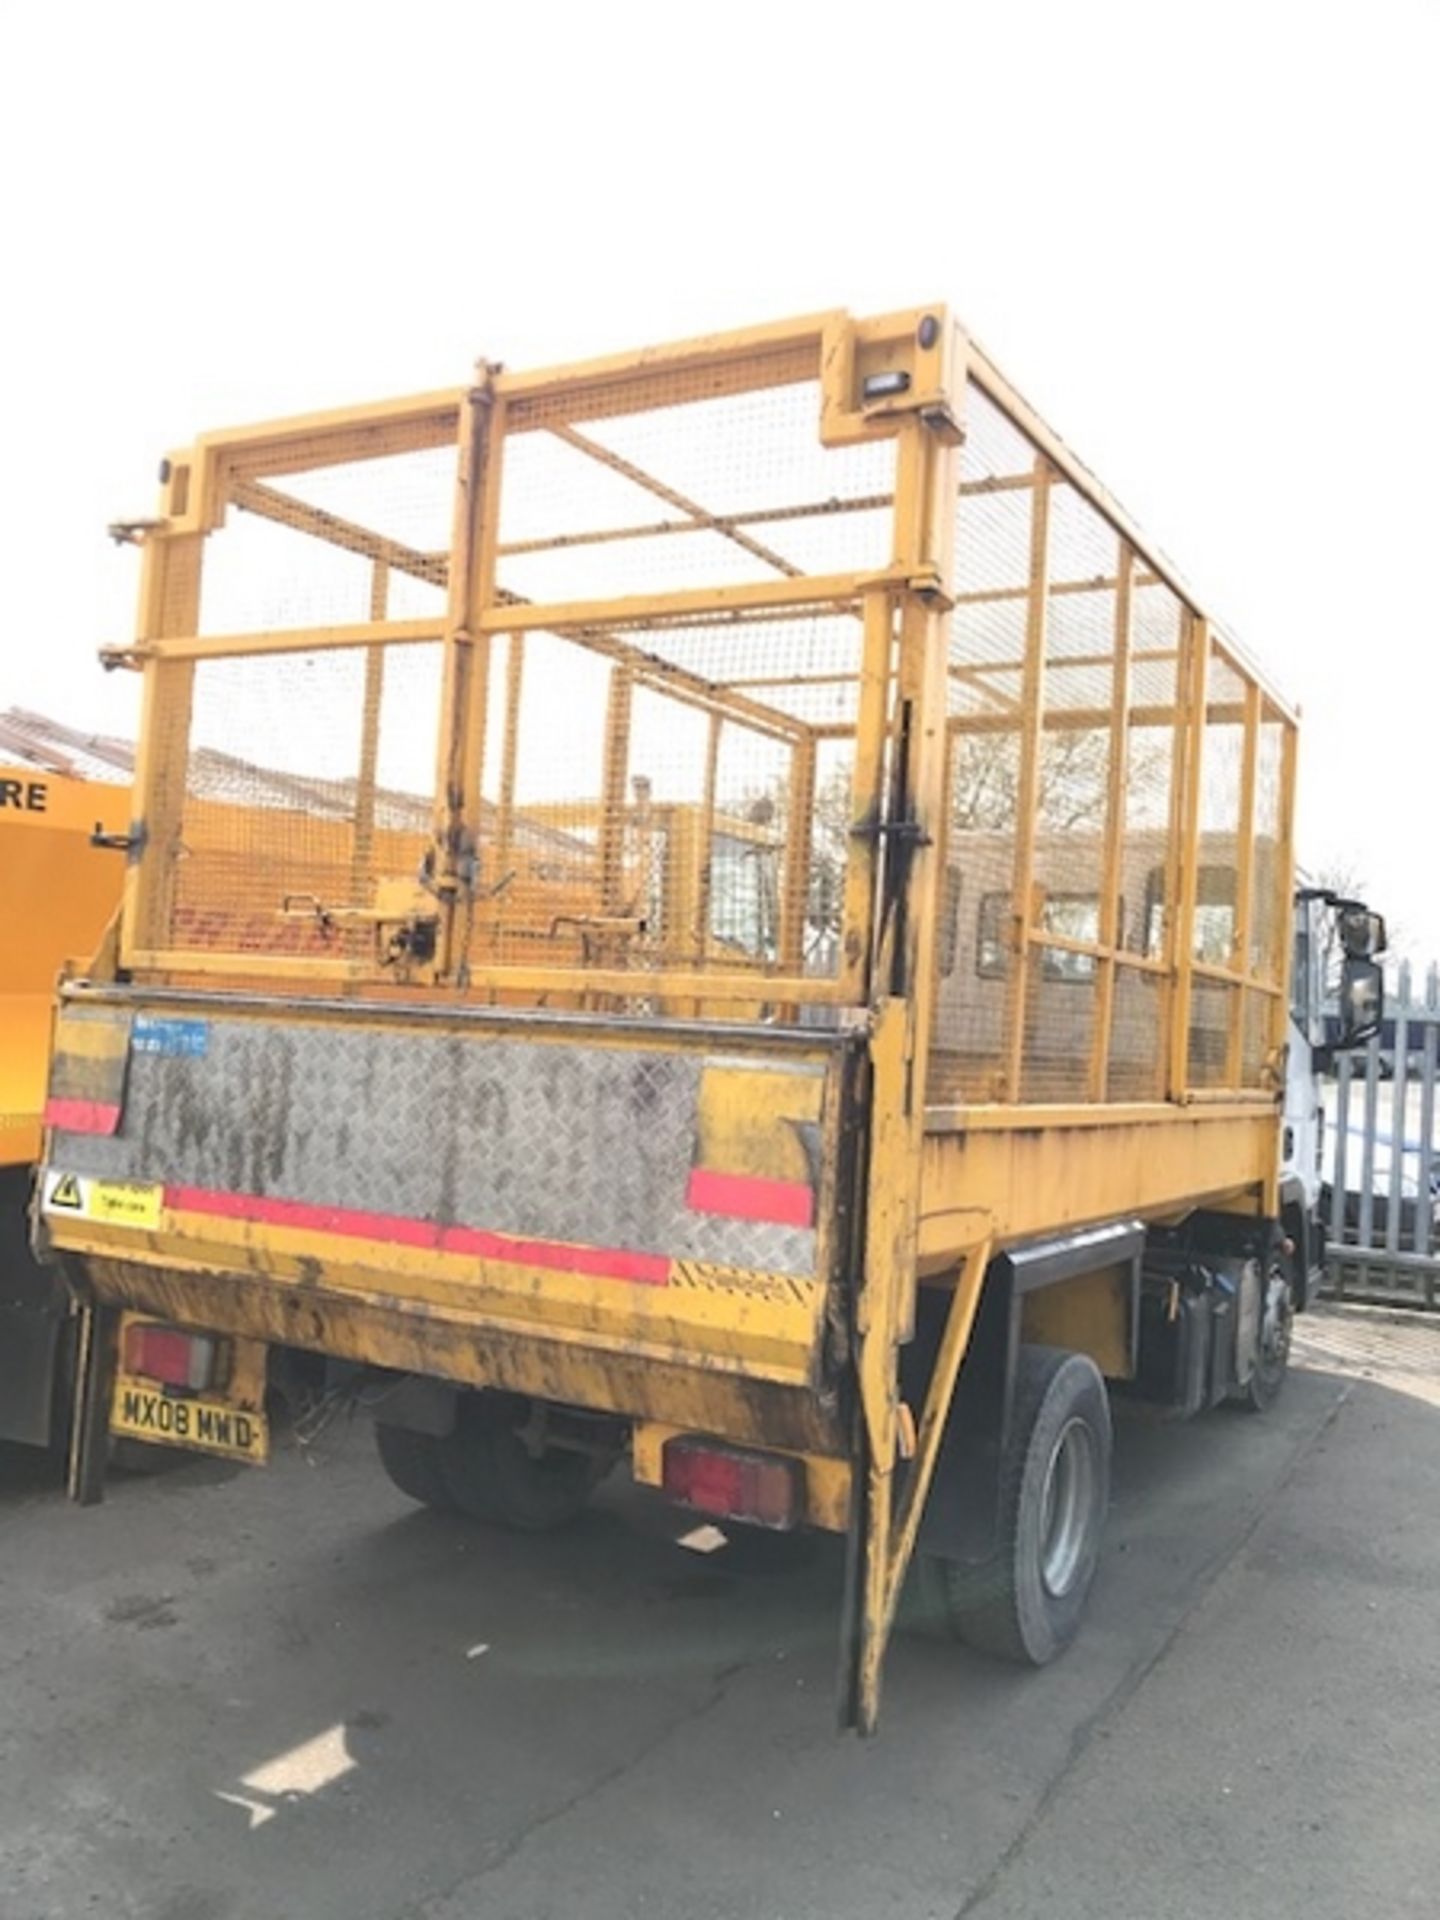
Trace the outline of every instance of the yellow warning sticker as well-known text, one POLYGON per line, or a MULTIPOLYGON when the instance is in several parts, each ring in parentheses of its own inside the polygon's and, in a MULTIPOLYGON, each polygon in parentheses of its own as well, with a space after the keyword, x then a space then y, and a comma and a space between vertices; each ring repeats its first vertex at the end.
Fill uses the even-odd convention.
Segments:
POLYGON ((101 1180, 53 1170, 46 1175, 44 1206, 47 1212, 68 1213, 96 1221, 145 1229, 157 1228, 160 1223, 163 1189, 159 1184, 101 1180))
POLYGON ((47 1206, 59 1210, 84 1211, 84 1199, 78 1177, 70 1173, 62 1173, 56 1180, 48 1195, 47 1206))
POLYGON ((146 1228, 159 1226, 163 1189, 159 1184, 97 1181, 90 1182, 86 1208, 90 1218, 146 1228))

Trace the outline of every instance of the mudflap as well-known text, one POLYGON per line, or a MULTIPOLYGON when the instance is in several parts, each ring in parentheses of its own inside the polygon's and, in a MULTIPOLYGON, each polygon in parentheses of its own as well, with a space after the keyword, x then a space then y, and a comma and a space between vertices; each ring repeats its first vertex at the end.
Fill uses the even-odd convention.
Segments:
POLYGON ((59 1446, 64 1438, 67 1401, 66 1385, 73 1363, 75 1325, 64 1309, 0 1303, 0 1441, 47 1449, 59 1446))
POLYGON ((0 1440, 42 1448, 58 1446, 64 1439, 76 1330, 67 1290, 57 1274, 37 1263, 29 1246, 27 1212, 31 1180, 29 1167, 0 1168, 0 1440))
POLYGON ((118 1308, 102 1303, 90 1303, 81 1310, 80 1318, 73 1415, 71 1429, 67 1476, 69 1496, 82 1507, 97 1504, 103 1497, 109 1453, 109 1416, 118 1352, 121 1314, 118 1308))

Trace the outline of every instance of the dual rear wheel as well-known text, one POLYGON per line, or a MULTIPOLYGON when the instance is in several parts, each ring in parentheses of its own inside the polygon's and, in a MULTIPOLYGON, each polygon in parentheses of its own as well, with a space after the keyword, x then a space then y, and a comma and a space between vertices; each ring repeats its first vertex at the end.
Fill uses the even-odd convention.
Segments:
POLYGON ((375 1431, 380 1461, 395 1487, 417 1502, 441 1511, 458 1511, 480 1522, 522 1532, 544 1532, 563 1525, 578 1515, 613 1462, 607 1454, 553 1446, 535 1446, 522 1428, 489 1396, 469 1393, 460 1399, 454 1428, 446 1435, 435 1436, 377 1423, 375 1431))

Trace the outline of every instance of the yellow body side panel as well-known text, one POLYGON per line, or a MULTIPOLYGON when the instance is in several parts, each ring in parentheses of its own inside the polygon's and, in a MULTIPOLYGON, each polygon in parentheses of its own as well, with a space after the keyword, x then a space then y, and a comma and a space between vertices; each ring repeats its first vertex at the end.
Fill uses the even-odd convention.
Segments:
POLYGON ((921 1271, 935 1273, 950 1267, 971 1238, 971 1225, 977 1213, 994 1221, 997 1246, 1123 1217, 1163 1220, 1208 1203, 1239 1213, 1274 1212, 1279 1128, 1274 1104, 1263 1100, 1250 1105, 1090 1109, 994 1108, 944 1114, 939 1130, 927 1131, 923 1150, 920 1249, 921 1271))
POLYGON ((1132 1374, 1129 1276, 1126 1267, 1115 1266, 1046 1287, 1025 1296, 1022 1309, 1021 1336, 1024 1341, 1087 1353, 1108 1378, 1128 1378, 1132 1374))

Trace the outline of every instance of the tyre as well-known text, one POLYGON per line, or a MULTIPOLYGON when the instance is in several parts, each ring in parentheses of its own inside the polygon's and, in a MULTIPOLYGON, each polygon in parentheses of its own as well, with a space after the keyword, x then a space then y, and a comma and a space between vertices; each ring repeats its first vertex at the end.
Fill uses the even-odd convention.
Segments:
POLYGON ((450 1504, 477 1521, 523 1532, 544 1532, 564 1525, 579 1515, 612 1462, 610 1457, 551 1446, 535 1454, 514 1424, 513 1405, 492 1405, 490 1396, 475 1393, 462 1398, 453 1431, 436 1443, 436 1457, 450 1504))
POLYGON ((1263 1413, 1276 1403, 1287 1377, 1294 1313, 1294 1291, 1288 1274, 1277 1264, 1270 1272, 1266 1285, 1255 1366, 1249 1381, 1233 1393, 1233 1401, 1248 1412, 1263 1413))
POLYGON ((941 1561, 935 1569, 946 1620, 954 1635, 981 1651, 1039 1667, 1054 1658, 1075 1638, 1098 1561, 1108 1502, 1112 1440, 1108 1395, 1099 1369, 1088 1356, 1040 1346, 1024 1346, 1019 1353, 1009 1434, 1000 1463, 995 1554, 979 1567, 941 1561))
POLYGON ((455 1503, 448 1488, 439 1454, 440 1442, 434 1436, 376 1422, 375 1430, 377 1449, 384 1470, 397 1489, 419 1503, 441 1511, 453 1510, 455 1503))

